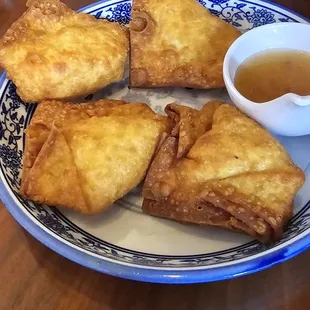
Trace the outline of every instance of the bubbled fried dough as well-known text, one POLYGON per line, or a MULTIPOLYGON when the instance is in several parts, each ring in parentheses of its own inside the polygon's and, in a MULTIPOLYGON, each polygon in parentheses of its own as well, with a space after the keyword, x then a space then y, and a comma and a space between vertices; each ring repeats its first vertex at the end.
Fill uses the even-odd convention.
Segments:
POLYGON ((224 86, 222 71, 224 57, 230 45, 241 34, 233 26, 210 14, 208 10, 194 0, 184 0, 180 1, 168 0, 133 0, 132 19, 130 25, 131 51, 130 62, 130 84, 134 87, 148 87, 177 86, 208 89, 224 86))
POLYGON ((167 105, 166 110, 170 119, 174 120, 175 126, 171 133, 162 144, 155 157, 149 170, 143 188, 144 203, 143 208, 146 213, 183 222, 189 222, 194 224, 218 226, 245 232, 259 240, 267 243, 277 240, 282 236, 284 226, 293 215, 293 200, 297 192, 304 182, 304 172, 294 164, 284 148, 269 132, 235 108, 228 105, 220 105, 213 102, 207 104, 201 111, 188 111, 192 108, 173 105, 167 105), (205 122, 206 126, 201 128, 201 119, 206 119, 212 118, 211 126, 209 121, 205 122), (185 152, 179 152, 180 145, 188 145, 185 152), (192 128, 200 128, 195 130, 196 134, 192 134, 192 128))
POLYGON ((7 71, 9 76, 17 86, 17 92, 24 101, 31 102, 38 102, 48 99, 62 99, 78 97, 97 91, 108 84, 118 81, 123 78, 124 67, 128 52, 129 42, 127 29, 119 24, 110 22, 106 20, 97 19, 93 16, 75 12, 58 0, 31 0, 27 2, 28 10, 13 24, 0 41, 0 64, 7 71))
POLYGON ((107 100, 96 102, 80 104, 63 103, 55 101, 51 102, 44 102, 38 107, 26 133, 26 144, 23 165, 22 179, 20 192, 27 198, 40 203, 70 208, 86 214, 94 214, 104 210, 141 182, 144 177, 162 135, 168 128, 167 118, 156 114, 146 104, 107 100))

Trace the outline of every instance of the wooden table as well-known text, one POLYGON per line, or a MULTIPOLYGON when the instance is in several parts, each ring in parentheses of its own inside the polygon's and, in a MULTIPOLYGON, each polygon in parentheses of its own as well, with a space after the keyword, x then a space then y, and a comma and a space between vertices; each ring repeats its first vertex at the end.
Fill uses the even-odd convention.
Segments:
MULTIPOLYGON (((22 309, 29 310, 49 309, 54 310, 84 309, 91 310, 112 310, 117 309, 146 310, 200 309, 231 310, 235 309, 266 310, 310 310, 310 255, 309 251, 290 261, 263 272, 229 281, 207 284, 179 286, 149 284, 120 279, 97 273, 80 266, 65 259, 51 251, 34 239, 17 224, 0 202, 0 273, 1 277, 0 292, 0 310, 22 309)), ((25 9, 25 0, 0 0, 0 36, 9 26, 25 9)), ((279 0, 275 1, 301 13, 305 16, 310 17, 310 0, 279 0)), ((93 2, 88 0, 71 0, 66 2, 74 9, 93 2)))

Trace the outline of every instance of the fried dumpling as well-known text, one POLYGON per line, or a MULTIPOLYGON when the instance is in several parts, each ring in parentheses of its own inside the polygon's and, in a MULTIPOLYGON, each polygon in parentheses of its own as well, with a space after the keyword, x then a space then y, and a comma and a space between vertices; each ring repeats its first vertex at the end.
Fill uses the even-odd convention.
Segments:
POLYGON ((206 126, 205 131, 195 138, 195 143, 191 142, 190 147, 178 157, 179 145, 191 135, 191 131, 185 128, 193 128, 201 123, 199 117, 189 119, 185 111, 191 108, 173 105, 168 105, 166 111, 171 119, 175 119, 175 128, 162 144, 156 155, 150 168, 144 184, 143 193, 144 198, 143 209, 146 213, 179 221, 205 225, 211 225, 225 227, 233 230, 242 231, 264 242, 277 241, 282 235, 284 226, 293 215, 293 200, 298 190, 304 182, 304 173, 300 168, 296 167, 285 150, 275 138, 262 127, 235 108, 228 105, 214 106, 214 101, 206 105, 200 114, 207 110, 213 127, 206 126), (182 127, 182 123, 190 122, 192 126, 182 127))
MULTIPOLYGON (((35 160, 48 137, 52 128, 56 126, 60 128, 64 125, 69 125, 84 119, 94 116, 105 116, 112 112, 111 108, 127 104, 126 102, 117 100, 109 100, 105 99, 94 102, 76 104, 70 103, 66 103, 59 101, 43 101, 38 105, 29 125, 26 130, 26 140, 23 161, 22 180, 27 179, 27 174, 32 167, 35 160)), ((22 182, 21 192, 23 190, 23 186, 26 182, 22 182)))
POLYGON ((93 16, 75 12, 58 0, 27 0, 28 9, 19 20, 17 20, 0 40, 0 64, 6 71, 17 87, 17 92, 24 101, 31 102, 38 102, 48 99, 58 99, 71 98, 89 94, 96 91, 110 83, 118 81, 123 77, 125 62, 128 54, 129 42, 127 29, 121 25, 104 20, 97 19, 93 16))
POLYGON ((240 34, 233 26, 214 16, 205 8, 195 0, 184 0, 180 1, 168 0, 133 0, 132 19, 130 25, 131 54, 130 59, 130 84, 134 87, 149 87, 176 86, 206 89, 224 87, 222 71, 224 57, 229 47, 240 34))
POLYGON ((26 133, 26 145, 21 190, 21 194, 34 201, 46 204, 71 208, 87 214, 93 214, 104 210, 141 182, 145 175, 162 134, 167 128, 167 117, 156 115, 147 105, 140 103, 134 103, 128 104, 124 102, 108 100, 96 103, 68 104, 57 102, 44 102, 44 110, 40 104, 26 133), (47 114, 51 117, 44 118, 47 114))

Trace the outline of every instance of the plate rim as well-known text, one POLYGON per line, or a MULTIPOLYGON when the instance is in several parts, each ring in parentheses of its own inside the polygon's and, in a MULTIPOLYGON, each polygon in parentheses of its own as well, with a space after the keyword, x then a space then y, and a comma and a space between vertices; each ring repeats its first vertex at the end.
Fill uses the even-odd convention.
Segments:
MULTIPOLYGON (((303 236, 290 244, 265 255, 240 262, 231 266, 208 267, 191 270, 184 270, 176 268, 166 269, 156 269, 144 267, 125 265, 118 262, 109 261, 104 258, 98 258, 81 251, 74 247, 63 242, 44 230, 28 217, 16 204, 8 189, 1 177, 0 182, 0 196, 5 206, 18 223, 34 237, 49 248, 64 257, 88 268, 111 275, 124 278, 148 282, 165 283, 193 283, 210 282, 234 278, 253 273, 266 269, 272 266, 283 262, 297 255, 310 247, 310 232, 305 231, 303 236)), ((281 5, 265 0, 259 0, 255 2, 262 2, 266 3, 272 7, 277 7, 298 17, 309 23, 309 19, 296 12, 281 5)), ((111 0, 102 0, 81 8, 79 11, 85 11, 107 2, 118 2, 111 0)), ((6 71, 0 75, 0 90, 6 80, 6 71)), ((255 4, 251 1, 243 1, 255 4)))
MULTIPOLYGON (((270 6, 278 8, 284 11, 288 12, 293 15, 294 15, 299 18, 304 20, 305 22, 310 23, 310 18, 308 18, 304 16, 300 13, 295 11, 292 9, 288 8, 281 4, 275 3, 269 0, 238 0, 248 3, 253 4, 255 5, 257 1, 265 3, 270 6)), ((87 11, 95 7, 95 6, 109 2, 117 2, 116 0, 100 0, 86 6, 84 6, 76 10, 78 12, 82 12, 87 11)), ((121 3, 127 0, 119 0, 118 2, 121 3)), ((90 13, 92 12, 87 12, 87 14, 90 13)))
POLYGON ((253 258, 244 262, 241 262, 232 266, 217 267, 194 270, 188 270, 184 271, 177 269, 158 269, 144 268, 137 266, 129 266, 121 264, 117 262, 108 261, 104 258, 100 259, 83 252, 59 240, 49 233, 44 230, 28 217, 20 208, 15 205, 14 199, 8 192, 2 180, 0 180, 0 196, 5 206, 16 221, 29 233, 36 239, 49 248, 60 255, 80 265, 96 271, 118 277, 147 282, 176 284, 203 283, 225 280, 247 275, 261 271, 292 258, 301 253, 310 247, 310 233, 305 233, 303 237, 296 241, 289 247, 283 247, 259 258, 253 258))

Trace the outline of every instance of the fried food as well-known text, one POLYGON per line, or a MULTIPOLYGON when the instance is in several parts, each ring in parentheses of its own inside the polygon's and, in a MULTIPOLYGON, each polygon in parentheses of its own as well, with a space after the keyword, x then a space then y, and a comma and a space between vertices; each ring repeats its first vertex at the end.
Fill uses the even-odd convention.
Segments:
POLYGON ((133 0, 132 19, 130 26, 131 55, 130 60, 130 84, 134 87, 147 87, 178 86, 205 89, 223 87, 224 85, 222 70, 224 57, 229 47, 241 33, 231 25, 213 15, 195 0, 184 0, 180 1, 168 0, 133 0))
POLYGON ((23 164, 21 194, 34 201, 46 204, 71 208, 86 214, 95 214, 109 207, 116 200, 122 197, 141 182, 145 175, 162 134, 168 128, 167 117, 156 115, 147 105, 140 103, 127 104, 126 102, 109 100, 102 100, 96 103, 72 104, 53 101, 40 104, 26 132, 26 146, 23 164))
POLYGON ((277 241, 282 235, 284 226, 292 216, 293 210, 293 200, 297 191, 304 182, 304 174, 302 170, 296 167, 285 150, 275 138, 258 124, 236 109, 228 105, 222 105, 218 102, 210 102, 200 111, 194 111, 190 108, 173 104, 166 107, 166 111, 170 119, 175 121, 175 126, 171 133, 162 144, 156 155, 148 172, 143 189, 144 202, 143 209, 148 214, 190 223, 218 226, 244 232, 264 242, 277 241), (186 148, 182 147, 180 153, 180 145, 184 145, 184 141, 191 141, 186 148), (191 129, 200 127, 193 136, 191 129), (201 118, 206 120, 202 126, 201 118))
POLYGON ((16 85, 18 93, 23 100, 29 102, 38 102, 48 99, 60 99, 71 98, 90 94, 113 82, 119 81, 123 77, 124 67, 128 52, 129 44, 127 29, 119 24, 97 19, 93 16, 75 12, 58 0, 29 0, 27 3, 28 9, 19 20, 15 22, 0 41, 0 64, 7 71, 8 75, 16 85))
MULTIPOLYGON (((112 112, 111 108, 127 104, 126 102, 117 100, 105 100, 100 100, 94 103, 84 103, 78 104, 59 102, 61 101, 43 101, 38 105, 29 125, 26 130, 26 140, 23 161, 22 180, 27 179, 27 174, 32 167, 34 162, 47 139, 53 127, 61 128, 64 125, 70 125, 93 116, 107 116, 112 112)), ((22 182, 21 192, 23 190, 24 182, 22 182)))

